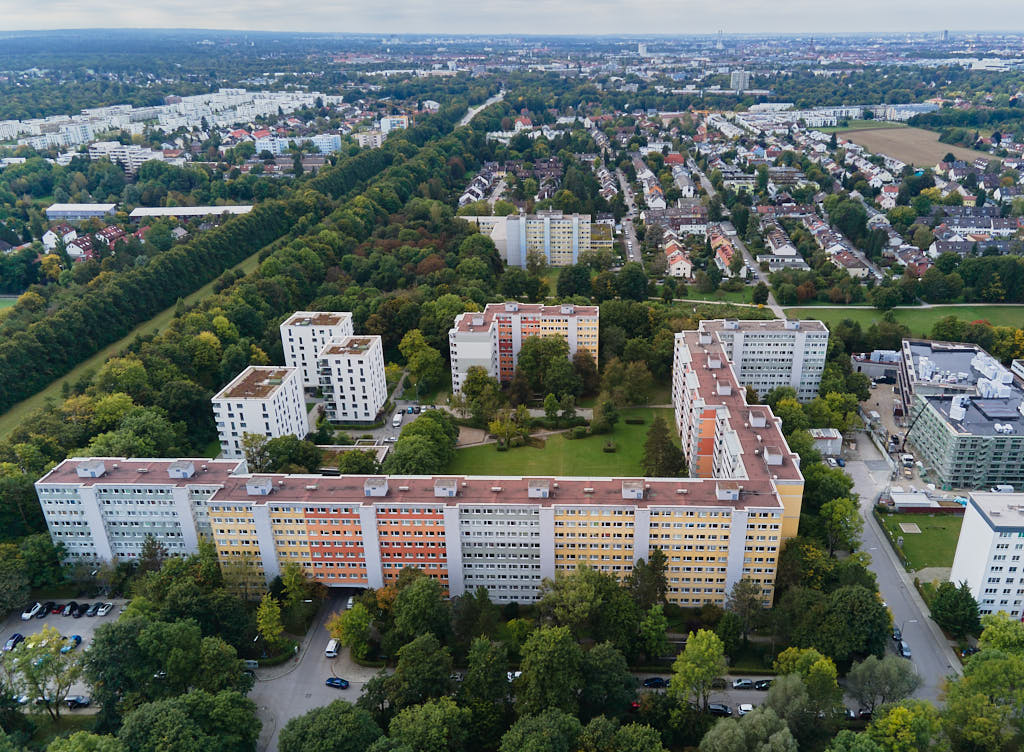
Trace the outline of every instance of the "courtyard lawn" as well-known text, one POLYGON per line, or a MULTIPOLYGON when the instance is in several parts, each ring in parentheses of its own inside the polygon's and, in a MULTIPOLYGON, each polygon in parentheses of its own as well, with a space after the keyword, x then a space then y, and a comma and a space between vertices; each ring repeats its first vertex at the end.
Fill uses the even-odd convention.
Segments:
POLYGON ((457 450, 455 457, 447 470, 452 474, 534 476, 634 476, 642 474, 643 445, 652 420, 658 414, 668 422, 673 435, 673 411, 669 409, 636 408, 620 410, 620 419, 612 433, 571 440, 560 434, 548 437, 543 448, 525 446, 500 452, 491 444, 457 450), (615 442, 617 450, 612 453, 603 452, 603 446, 609 439, 615 442), (644 417, 643 425, 627 425, 623 419, 644 417))
MULTIPOLYGON (((946 316, 952 315, 965 321, 987 320, 994 326, 1019 326, 1024 318, 1024 305, 989 305, 979 304, 959 306, 954 305, 911 308, 897 308, 892 311, 898 321, 908 327, 914 336, 927 336, 935 322, 946 316)), ((819 319, 828 324, 835 324, 844 319, 849 319, 859 323, 865 329, 882 318, 883 312, 873 308, 856 308, 852 307, 832 308, 804 307, 806 308, 785 308, 788 318, 800 318, 819 319)))
POLYGON ((913 570, 919 570, 926 567, 951 567, 956 549, 963 518, 955 515, 941 514, 932 515, 922 514, 893 514, 881 516, 884 525, 895 541, 899 536, 903 537, 903 550, 913 570), (915 523, 921 528, 921 533, 903 533, 900 529, 900 523, 915 523))

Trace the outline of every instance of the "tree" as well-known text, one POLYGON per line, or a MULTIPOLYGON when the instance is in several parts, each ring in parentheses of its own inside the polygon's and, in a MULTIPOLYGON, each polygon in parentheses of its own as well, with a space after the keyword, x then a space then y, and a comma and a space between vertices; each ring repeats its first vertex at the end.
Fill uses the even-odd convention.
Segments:
POLYGON ((661 734, 655 729, 647 725, 636 723, 630 723, 619 728, 614 734, 612 742, 614 752, 667 752, 662 743, 661 734))
POLYGON ((371 475, 379 472, 379 466, 373 453, 366 451, 356 449, 343 452, 338 455, 337 467, 341 475, 371 475))
POLYGON ((768 303, 769 293, 769 287, 761 280, 754 288, 752 295, 752 299, 753 303, 762 305, 768 303))
POLYGON ((19 549, 23 564, 30 577, 30 586, 34 588, 43 588, 54 587, 62 583, 64 578, 62 562, 66 555, 62 542, 55 545, 47 533, 36 533, 22 538, 19 549))
POLYGON ((636 694, 636 680, 630 672, 625 657, 608 641, 596 645, 584 654, 582 663, 579 699, 581 718, 588 719, 601 715, 612 717, 621 716, 636 694))
POLYGON ((46 625, 40 632, 27 636, 22 644, 15 650, 10 652, 7 659, 10 663, 11 684, 16 691, 31 698, 44 698, 43 706, 52 719, 57 720, 60 715, 60 709, 70 689, 82 674, 83 668, 80 653, 72 652, 62 654, 61 649, 66 643, 56 628, 46 625))
POLYGON ((558 398, 554 393, 548 393, 544 400, 543 407, 546 419, 550 422, 552 426, 557 425, 558 416, 560 405, 558 398))
POLYGON ((887 637, 891 630, 891 616, 875 593, 860 585, 839 588, 830 594, 827 607, 822 620, 818 627, 818 636, 814 644, 839 664, 847 664, 854 659, 884 654, 887 637))
POLYGON ((856 502, 849 498, 841 497, 825 502, 821 507, 819 516, 822 521, 829 555, 832 556, 837 548, 852 551, 858 547, 860 535, 863 531, 863 522, 856 502))
POLYGON ((575 295, 590 296, 591 292, 591 270, 586 264, 573 264, 560 270, 556 286, 556 293, 561 298, 571 297, 575 295))
POLYGON ((364 750, 384 734, 368 712, 341 700, 335 700, 326 706, 314 708, 305 714, 290 719, 280 732, 278 746, 279 752, 347 752, 364 750))
POLYGON ((652 422, 645 441, 642 462, 644 474, 650 477, 676 477, 682 468, 682 454, 672 440, 666 421, 660 416, 656 416, 652 422))
POLYGON ((939 585, 930 604, 931 617, 943 630, 960 639, 969 634, 979 634, 981 627, 977 603, 965 581, 958 586, 946 580, 939 585))
POLYGON ((735 656, 741 645, 742 631, 742 623, 738 616, 732 611, 727 611, 722 616, 714 630, 715 634, 720 638, 723 643, 724 649, 727 655, 731 656, 735 656))
POLYGON ((444 648, 433 634, 427 633, 420 635, 400 648, 395 672, 388 681, 389 689, 389 697, 392 708, 399 709, 422 703, 429 699, 447 694, 451 684, 452 659, 448 649, 444 648))
POLYGON ((957 691, 955 683, 945 699, 945 706, 940 715, 940 725, 953 750, 963 750, 973 752, 999 752, 1004 749, 1014 734, 1014 726, 1007 722, 1009 716, 1014 715, 1012 710, 995 702, 989 697, 981 693, 957 691))
POLYGON ((478 637, 471 644, 468 656, 467 671, 459 689, 459 699, 461 704, 470 709, 473 717, 473 727, 480 742, 479 746, 485 749, 494 749, 508 725, 509 707, 508 656, 505 644, 478 637))
POLYGON ((167 557, 168 553, 166 546, 152 535, 148 533, 144 540, 142 550, 139 556, 139 568, 140 572, 156 571, 160 568, 167 557))
POLYGON ((647 299, 648 283, 647 277, 643 270, 642 265, 636 262, 627 262, 615 278, 615 287, 620 297, 624 300, 632 300, 641 301, 647 299))
POLYGON ((549 708, 536 714, 523 716, 506 732, 501 741, 500 752, 575 752, 577 740, 582 730, 580 722, 572 715, 557 708, 549 708))
POLYGON ((301 439, 294 435, 286 435, 270 439, 266 444, 266 452, 268 460, 268 472, 280 472, 317 473, 322 462, 322 452, 312 441, 301 439))
POLYGON ((414 329, 407 332, 403 337, 399 345, 399 350, 406 359, 407 367, 410 373, 416 381, 417 390, 421 390, 439 383, 444 373, 444 360, 439 351, 427 342, 421 330, 414 329))
POLYGON ((461 752, 466 749, 472 729, 471 725, 472 715, 469 709, 461 708, 449 697, 443 697, 415 706, 403 709, 391 720, 388 733, 391 740, 399 744, 404 744, 413 752, 461 752))
POLYGON ((523 340, 517 362, 517 373, 521 373, 525 378, 531 390, 539 393, 544 387, 545 378, 551 364, 557 360, 568 360, 569 354, 569 349, 567 341, 559 337, 548 337, 530 336, 523 340))
POLYGON ((270 466, 270 459, 267 450, 268 438, 262 434, 248 433, 243 433, 241 444, 247 467, 249 471, 254 473, 267 472, 270 466))
POLYGON ((514 689, 517 710, 521 716, 539 713, 547 709, 557 709, 573 715, 577 709, 577 689, 580 685, 580 674, 583 658, 581 649, 567 627, 541 627, 530 635, 522 649, 521 676, 516 680, 514 689))
POLYGON ((736 614, 740 621, 743 639, 746 644, 750 630, 756 625, 764 609, 761 585, 747 578, 742 578, 734 584, 727 597, 725 608, 729 611, 736 614))
POLYGON ((749 750, 769 750, 773 752, 797 752, 798 745, 786 723, 769 708, 757 707, 751 712, 737 719, 721 719, 705 735, 699 746, 700 752, 749 752, 749 750))
POLYGON ((667 637, 668 621, 663 612, 663 605, 659 603, 651 606, 641 621, 638 636, 644 652, 648 659, 652 661, 668 654, 669 648, 667 637))
POLYGON ((892 655, 887 655, 880 659, 873 655, 860 662, 854 664, 847 676, 848 691, 857 699, 861 706, 873 712, 877 706, 899 701, 913 693, 920 684, 920 679, 911 661, 892 655))
POLYGON ((904 700, 897 704, 890 706, 882 716, 874 719, 867 729, 867 734, 886 752, 919 752, 930 749, 933 739, 939 731, 938 712, 930 702, 918 700, 904 700))
POLYGON ((0 544, 0 608, 5 614, 23 606, 28 600, 30 592, 30 585, 24 564, 17 546, 10 543, 0 544))
MULTIPOLYGON (((58 738, 51 742, 45 752, 126 752, 123 743, 114 736, 96 734, 84 731, 79 731, 68 737, 58 738)), ((0 743, 0 752, 17 752, 13 746, 6 748, 0 743)))
POLYGON ((356 602, 351 609, 337 613, 328 621, 327 626, 332 637, 338 639, 341 644, 350 648, 354 657, 361 659, 367 658, 370 646, 370 630, 372 623, 372 616, 366 607, 360 602, 356 602))
POLYGON ((520 434, 519 425, 515 422, 512 410, 506 409, 499 412, 492 421, 488 422, 488 433, 496 437, 502 445, 508 446, 512 438, 520 434))
POLYGON ((256 620, 259 634, 273 650, 279 650, 284 644, 284 627, 282 621, 280 603, 269 593, 265 593, 257 609, 256 620))
POLYGON ((657 604, 664 604, 668 588, 667 579, 667 556, 659 547, 653 547, 650 551, 649 560, 638 559, 626 580, 625 585, 630 592, 640 609, 648 609, 657 604))
POLYGON ((215 694, 194 690, 185 694, 143 705, 129 713, 117 736, 129 752, 162 752, 166 750, 217 750, 221 752, 249 752, 254 749, 262 726, 256 715, 254 702, 236 691, 226 691, 215 694))
POLYGON ((712 631, 701 629, 696 632, 690 632, 683 652, 677 657, 672 668, 673 674, 669 688, 669 695, 681 702, 687 701, 694 696, 702 708, 706 712, 714 681, 725 675, 727 668, 722 641, 712 631))
POLYGON ((993 649, 1008 653, 1020 654, 1024 652, 1024 623, 1010 617, 1005 612, 1001 611, 995 614, 985 616, 982 620, 983 630, 979 639, 979 644, 982 649, 993 649))
POLYGON ((865 733, 858 734, 849 730, 842 730, 833 740, 827 751, 828 752, 885 752, 865 733))
POLYGON ((408 639, 420 635, 431 634, 440 639, 444 638, 448 631, 450 615, 447 605, 442 598, 441 585, 435 580, 428 577, 421 577, 400 591, 396 599, 393 612, 396 631, 408 639))

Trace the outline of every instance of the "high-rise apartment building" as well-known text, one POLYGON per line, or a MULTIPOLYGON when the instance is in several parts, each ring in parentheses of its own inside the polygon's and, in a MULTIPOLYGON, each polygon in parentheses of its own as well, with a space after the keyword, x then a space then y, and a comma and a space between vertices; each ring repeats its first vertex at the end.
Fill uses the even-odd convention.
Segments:
POLYGON ((818 395, 827 352, 829 332, 822 322, 811 320, 726 320, 701 320, 698 331, 720 343, 742 386, 751 386, 761 396, 778 387, 793 387, 800 402, 809 401, 818 395))
POLYGON ((353 335, 352 314, 347 312, 321 312, 299 311, 294 313, 280 325, 281 336, 286 366, 300 370, 302 383, 305 389, 314 390, 320 387, 320 380, 317 370, 317 357, 326 345, 333 340, 341 339, 353 335))
POLYGON ((949 581, 958 584, 965 581, 978 604, 980 614, 985 615, 1003 611, 1016 620, 1024 619, 1024 583, 1019 570, 1021 558, 1024 554, 1024 493, 970 492, 961 528, 949 581))
POLYGON ((572 214, 568 216, 557 210, 545 210, 532 215, 510 215, 505 219, 506 263, 524 268, 531 253, 543 254, 550 266, 567 266, 577 263, 580 254, 591 250, 591 215, 572 214))
POLYGON ((588 351, 597 364, 599 340, 599 308, 595 306, 558 305, 554 306, 507 302, 488 304, 483 312, 466 312, 457 316, 449 335, 453 391, 460 391, 469 369, 474 366, 483 367, 490 376, 504 382, 511 380, 514 374, 523 340, 529 337, 560 337, 568 343, 570 359, 580 349, 588 351))
POLYGON ((359 335, 332 340, 321 350, 317 362, 320 384, 324 394, 324 408, 327 420, 344 422, 355 421, 373 421, 387 400, 387 390, 381 337, 374 335, 359 335))
POLYGON ((272 366, 249 366, 211 399, 219 435, 222 455, 231 458, 243 457, 242 438, 245 433, 260 434, 270 438, 293 434, 303 439, 309 432, 300 372, 295 368, 272 366))
POLYGON ((741 92, 750 88, 750 83, 751 75, 749 71, 736 69, 732 71, 730 77, 730 89, 734 91, 741 92))

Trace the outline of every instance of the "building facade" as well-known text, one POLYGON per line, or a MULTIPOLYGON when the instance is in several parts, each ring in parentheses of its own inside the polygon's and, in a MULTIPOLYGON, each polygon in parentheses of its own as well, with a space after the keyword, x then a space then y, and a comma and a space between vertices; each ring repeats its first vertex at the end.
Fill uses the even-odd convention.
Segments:
POLYGON ((324 396, 324 408, 327 420, 344 422, 355 421, 373 421, 388 399, 381 337, 376 335, 360 335, 331 340, 321 351, 317 360, 317 370, 324 396))
POLYGON ((765 603, 771 602, 786 509, 778 493, 753 493, 735 481, 695 478, 683 479, 431 476, 375 476, 251 475, 238 461, 73 458, 63 461, 35 484, 52 536, 68 545, 69 560, 91 562, 129 560, 138 556, 147 531, 179 555, 195 552, 200 537, 212 538, 222 564, 247 571, 264 583, 278 575, 285 564, 296 563, 327 586, 380 587, 394 581, 404 567, 415 566, 437 580, 453 597, 483 585, 496 602, 537 601, 541 579, 585 564, 622 579, 629 574, 635 562, 661 547, 668 560, 668 601, 685 606, 724 602, 731 585, 745 576, 760 583, 765 603), (123 529, 132 537, 118 538, 123 529))
POLYGON ((595 306, 578 306, 569 304, 556 306, 508 302, 488 304, 483 312, 466 312, 457 316, 449 333, 453 391, 460 391, 470 367, 477 366, 484 368, 490 376, 504 382, 512 380, 523 340, 529 337, 560 337, 568 343, 570 359, 580 350, 588 352, 597 364, 599 344, 599 308, 595 306))
POLYGON ((1024 581, 1020 574, 1021 561, 1024 554, 1024 493, 971 492, 969 496, 949 580, 957 585, 966 582, 979 606, 979 614, 986 615, 1002 611, 1017 620, 1024 618, 1024 581))
POLYGON ((535 253, 542 254, 550 266, 567 266, 577 263, 580 254, 591 250, 591 216, 578 214, 567 215, 557 210, 547 210, 531 215, 508 215, 505 225, 506 258, 507 264, 525 268, 529 255, 535 253))
POLYGON ((245 433, 261 434, 271 439, 291 434, 303 439, 309 432, 301 376, 297 368, 271 366, 249 366, 211 399, 219 435, 222 455, 229 458, 243 458, 242 438, 245 433))
POLYGON ((330 341, 351 336, 353 332, 352 315, 347 312, 319 312, 299 311, 294 313, 280 325, 280 330, 286 365, 299 370, 304 389, 314 390, 320 387, 320 379, 317 370, 317 357, 330 341))

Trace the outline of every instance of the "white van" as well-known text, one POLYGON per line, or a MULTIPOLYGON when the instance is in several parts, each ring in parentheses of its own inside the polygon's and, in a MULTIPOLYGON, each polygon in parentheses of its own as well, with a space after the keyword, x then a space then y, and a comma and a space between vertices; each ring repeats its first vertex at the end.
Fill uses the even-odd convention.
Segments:
POLYGON ((332 659, 338 657, 338 641, 335 639, 331 639, 328 644, 325 651, 325 656, 332 659))
POLYGON ((397 428, 401 426, 403 422, 404 416, 404 412, 398 412, 393 416, 392 423, 392 427, 397 428))

